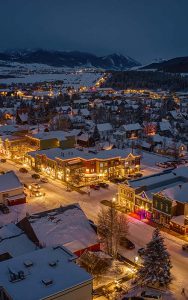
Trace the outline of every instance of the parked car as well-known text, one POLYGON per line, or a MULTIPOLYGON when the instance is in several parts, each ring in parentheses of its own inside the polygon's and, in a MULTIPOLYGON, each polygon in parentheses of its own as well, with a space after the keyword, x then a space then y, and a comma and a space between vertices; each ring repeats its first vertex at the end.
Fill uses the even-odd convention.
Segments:
POLYGON ((25 168, 23 167, 18 170, 22 173, 28 173, 28 170, 25 168))
POLYGON ((187 251, 188 253, 188 244, 183 244, 182 246, 182 250, 185 251, 187 251))
POLYGON ((45 196, 45 193, 38 190, 33 190, 32 193, 32 195, 36 197, 40 197, 45 196))
POLYGON ((93 184, 89 186, 91 187, 89 188, 96 190, 100 190, 100 185, 94 184, 93 184))
POLYGON ((40 175, 35 173, 31 175, 32 177, 32 178, 36 179, 40 179, 40 175))
POLYGON ((155 291, 142 291, 141 293, 141 297, 143 297, 143 299, 149 300, 149 299, 153 300, 154 299, 160 299, 158 300, 162 299, 162 296, 159 292, 155 291))
POLYGON ((135 247, 134 243, 133 243, 125 237, 121 237, 120 240, 120 245, 126 248, 126 249, 130 249, 130 250, 135 248, 135 247))
POLYGON ((0 174, 5 174, 5 171, 0 171, 0 174))
POLYGON ((32 183, 31 186, 32 189, 37 189, 38 190, 42 187, 37 183, 32 183))
POLYGON ((31 185, 26 183, 22 184, 24 185, 24 188, 29 189, 31 189, 31 185))
POLYGON ((2 158, 0 161, 3 163, 7 162, 6 161, 6 159, 2 158))
POLYGON ((3 214, 8 214, 10 211, 8 207, 9 206, 4 205, 6 204, 1 203, 0 206, 0 212, 1 210, 3 214))
POLYGON ((140 248, 140 250, 139 248, 137 252, 139 256, 143 256, 145 253, 145 248, 140 248))
POLYGON ((39 180, 43 183, 48 183, 49 182, 48 178, 47 178, 44 177, 39 180))
POLYGON ((101 182, 99 183, 100 187, 104 188, 108 188, 109 186, 110 185, 104 182, 101 182))

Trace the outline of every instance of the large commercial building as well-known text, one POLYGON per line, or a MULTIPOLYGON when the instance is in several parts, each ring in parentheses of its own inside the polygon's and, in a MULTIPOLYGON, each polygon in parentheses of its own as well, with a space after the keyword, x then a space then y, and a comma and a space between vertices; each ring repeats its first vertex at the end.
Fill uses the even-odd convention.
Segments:
POLYGON ((54 178, 57 178, 65 182, 73 182, 79 185, 84 185, 90 182, 98 180, 104 180, 116 177, 124 177, 128 174, 134 174, 140 170, 140 156, 132 154, 130 149, 118 149, 104 150, 98 151, 91 149, 83 149, 79 150, 74 148, 68 149, 63 150, 59 148, 55 148, 51 149, 31 152, 27 154, 25 158, 25 162, 30 165, 30 167, 38 169, 50 176, 54 178))

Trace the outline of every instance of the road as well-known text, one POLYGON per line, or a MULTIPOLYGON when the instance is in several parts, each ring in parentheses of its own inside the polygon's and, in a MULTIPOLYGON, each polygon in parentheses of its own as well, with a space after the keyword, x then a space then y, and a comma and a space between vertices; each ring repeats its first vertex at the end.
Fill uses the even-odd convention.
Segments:
MULTIPOLYGON (((117 192, 117 185, 110 183, 109 188, 107 189, 102 189, 102 188, 98 191, 91 190, 90 196, 87 194, 81 194, 75 191, 70 192, 66 191, 66 187, 62 183, 58 181, 53 179, 49 179, 49 183, 40 183, 42 191, 44 191, 46 195, 42 197, 30 197, 28 192, 26 191, 28 195, 26 204, 10 207, 10 214, 6 215, 0 214, 0 224, 4 224, 12 221, 16 221, 22 219, 27 213, 31 214, 50 209, 57 207, 75 203, 79 203, 81 207, 84 211, 89 219, 96 220, 96 216, 100 209, 100 205, 97 204, 103 199, 112 199, 117 192)), ((31 176, 34 172, 30 170, 27 174, 19 172, 21 165, 17 165, 10 161, 5 162, 7 163, 0 163, 0 171, 5 171, 14 170, 21 182, 29 184, 33 182, 39 182, 39 180, 34 180, 31 176)))

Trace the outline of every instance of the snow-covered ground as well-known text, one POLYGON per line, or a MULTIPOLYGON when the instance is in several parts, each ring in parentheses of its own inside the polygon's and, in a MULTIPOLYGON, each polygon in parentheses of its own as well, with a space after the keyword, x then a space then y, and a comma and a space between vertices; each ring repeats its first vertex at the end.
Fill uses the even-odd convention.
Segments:
POLYGON ((13 63, 6 65, 1 65, 0 61, 0 72, 1 76, 5 75, 6 76, 11 76, 14 78, 1 78, 0 83, 8 84, 17 83, 29 83, 42 82, 46 81, 50 82, 58 80, 63 81, 65 86, 74 86, 74 88, 79 88, 77 87, 84 86, 89 87, 94 85, 96 81, 100 78, 102 74, 94 71, 95 70, 76 69, 55 67, 51 67, 47 65, 33 64, 25 64, 13 63))

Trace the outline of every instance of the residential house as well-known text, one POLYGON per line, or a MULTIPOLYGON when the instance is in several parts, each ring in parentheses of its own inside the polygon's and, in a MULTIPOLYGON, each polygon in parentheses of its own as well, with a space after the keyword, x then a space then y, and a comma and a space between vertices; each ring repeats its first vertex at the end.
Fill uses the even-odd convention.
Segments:
POLYGON ((15 205, 25 203, 26 201, 26 195, 24 192, 24 187, 17 176, 13 171, 9 171, 9 172, 0 175, 0 203, 2 203, 12 206, 10 205, 15 205))

